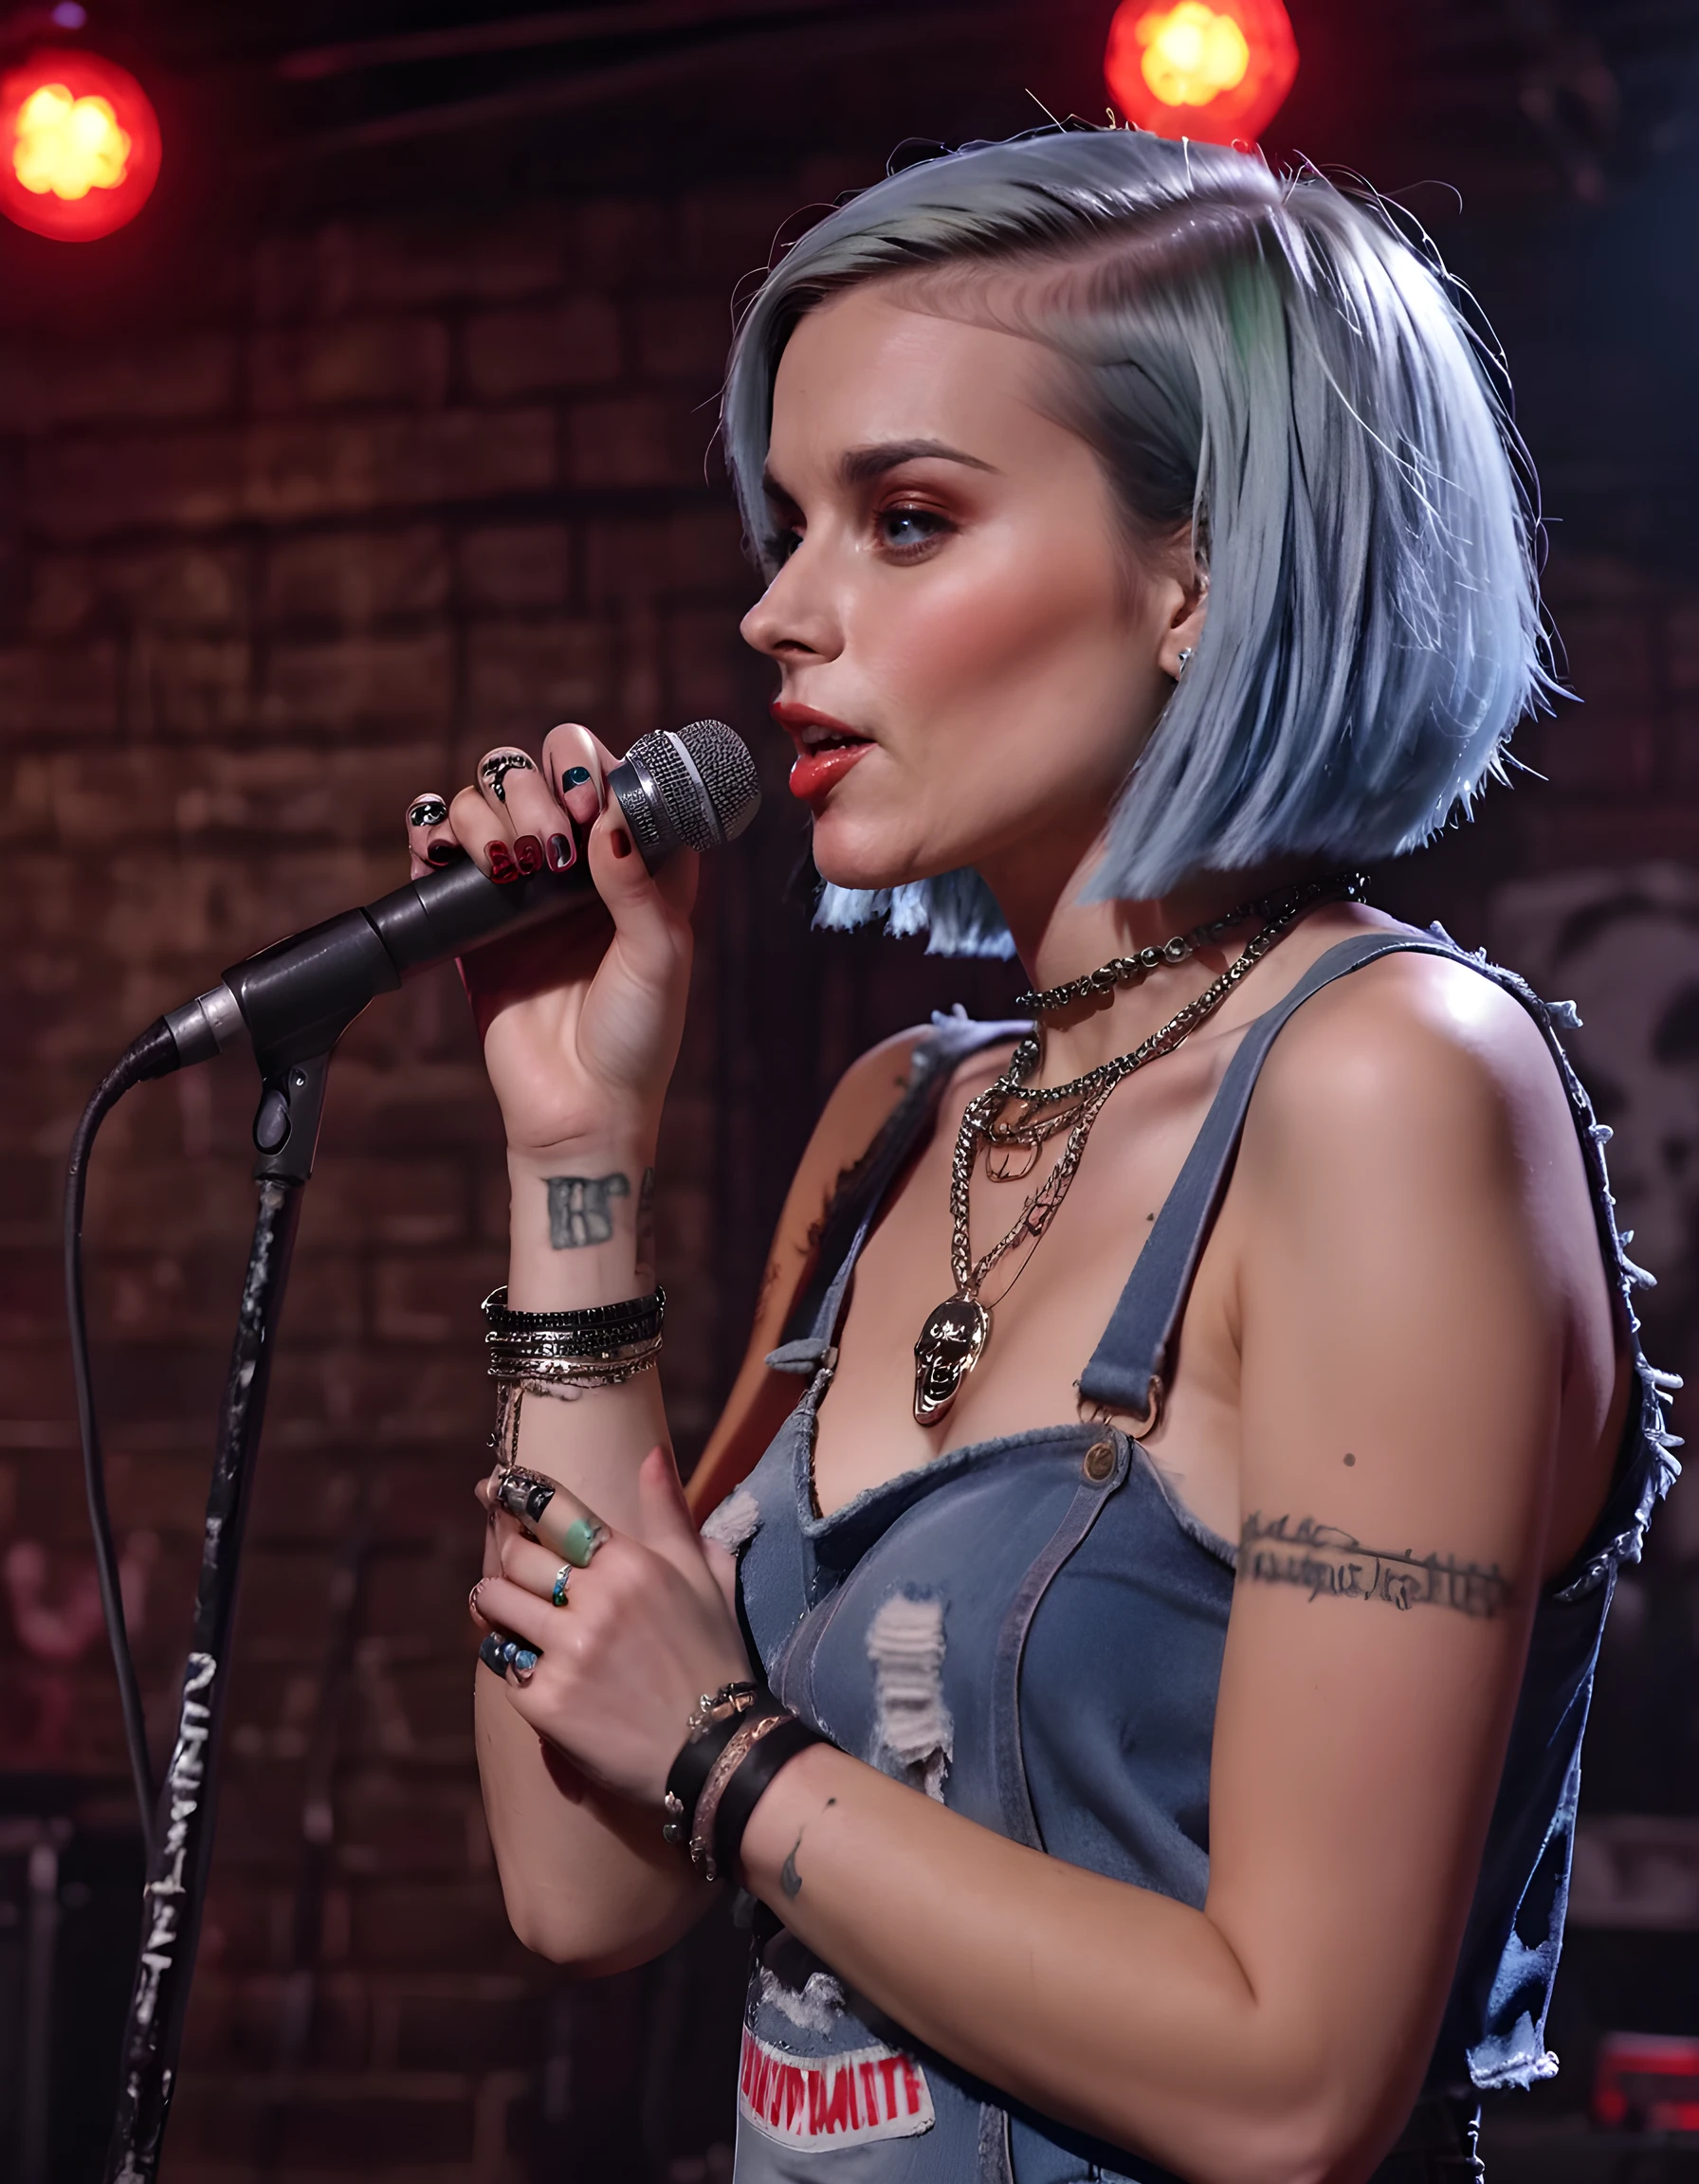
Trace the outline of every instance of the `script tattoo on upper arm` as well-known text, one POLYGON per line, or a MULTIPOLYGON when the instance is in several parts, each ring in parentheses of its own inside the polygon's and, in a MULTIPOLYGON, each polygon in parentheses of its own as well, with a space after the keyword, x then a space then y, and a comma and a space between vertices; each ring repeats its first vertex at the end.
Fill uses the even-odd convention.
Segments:
POLYGON ((1288 1585, 1306 1591, 1311 1600, 1324 1595, 1388 1603, 1402 1611, 1418 1605, 1443 1606, 1483 1620, 1500 1613, 1510 1601, 1510 1586, 1496 1563, 1486 1566, 1437 1554, 1417 1556, 1412 1550, 1393 1551, 1367 1547, 1347 1532, 1308 1518, 1265 1518, 1258 1511, 1247 1518, 1241 1537, 1237 1574, 1251 1581, 1288 1585))
POLYGON ((625 1173, 616 1172, 601 1177, 554 1176, 546 1178, 551 1245, 556 1249, 572 1249, 609 1242, 613 1235, 612 1199, 630 1196, 630 1183, 625 1173))

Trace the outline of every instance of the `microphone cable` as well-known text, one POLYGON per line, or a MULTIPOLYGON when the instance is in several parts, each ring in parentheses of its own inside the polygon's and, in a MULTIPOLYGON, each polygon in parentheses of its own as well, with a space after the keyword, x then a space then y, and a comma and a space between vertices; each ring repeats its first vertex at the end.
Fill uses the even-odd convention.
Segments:
POLYGON ((90 1361, 82 1261, 82 1232, 88 1165, 98 1132, 114 1107, 137 1083, 170 1073, 179 1065, 176 1045, 163 1017, 137 1038, 101 1080, 85 1107, 71 1139, 64 1205, 64 1253, 67 1315, 85 1485, 99 1587, 117 1675, 125 1740, 137 1802, 144 1856, 152 1858, 155 1794, 141 1696, 126 1625, 118 1551, 112 1530, 101 1443, 90 1361))

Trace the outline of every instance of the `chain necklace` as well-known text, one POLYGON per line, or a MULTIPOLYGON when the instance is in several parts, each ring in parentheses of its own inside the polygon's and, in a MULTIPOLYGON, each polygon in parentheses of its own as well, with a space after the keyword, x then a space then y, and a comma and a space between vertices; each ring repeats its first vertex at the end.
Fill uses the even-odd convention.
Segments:
MULTIPOLYGON (((942 1423, 989 1340, 993 1313, 978 1296, 986 1276, 1019 1244, 1037 1245, 1055 1217, 1080 1164, 1091 1128, 1117 1084, 1151 1061, 1173 1051, 1215 1010, 1306 909, 1324 899, 1357 899, 1367 883, 1363 874, 1339 874, 1248 907, 1267 919, 1223 974, 1135 1048, 1055 1087, 1032 1087, 1025 1082, 1040 1062, 1040 1043, 1035 1033, 1021 1040, 1002 1074, 966 1105, 952 1159, 951 1190, 953 1296, 930 1312, 915 1343, 914 1417, 925 1428, 942 1423), (1068 1139, 1055 1165, 1026 1199, 1016 1221, 979 1259, 972 1259, 969 1226, 970 1186, 982 1144, 992 1179, 1020 1181, 1035 1170, 1044 1145, 1065 1132, 1068 1139)), ((1087 977, 1024 1000, 1046 1009, 1086 992, 1100 992, 1147 969, 1143 956, 1178 963, 1198 944, 1247 915, 1243 910, 1136 957, 1122 958, 1087 977)))
POLYGON ((1044 1015, 1143 977, 1166 966, 1178 965, 1203 947, 1220 940, 1236 926, 1254 918, 1269 919, 1286 904, 1300 909, 1324 898, 1359 899, 1368 881, 1363 873, 1335 873, 1310 883, 1299 896, 1273 894, 1244 903, 1225 915, 1160 943, 1111 960, 1090 973, 1050 989, 1030 991, 1016 997, 1014 1007, 1022 1014, 1044 1015))

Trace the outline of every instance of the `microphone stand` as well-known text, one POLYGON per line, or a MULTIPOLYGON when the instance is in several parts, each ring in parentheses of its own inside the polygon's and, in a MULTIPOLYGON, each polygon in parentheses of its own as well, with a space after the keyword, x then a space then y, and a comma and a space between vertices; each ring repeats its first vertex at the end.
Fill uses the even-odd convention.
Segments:
POLYGON ((254 1129, 259 1202, 228 1374, 220 1412, 192 1628, 174 1746, 157 1801, 142 1909, 142 1934, 121 2050, 119 2094, 104 2173, 105 2184, 155 2184, 174 2086, 213 1840, 217 1774, 241 1555, 265 1407, 276 1331, 285 1293, 303 1189, 310 1178, 331 1061, 329 1049, 314 1055, 261 1058, 264 1085, 254 1129))

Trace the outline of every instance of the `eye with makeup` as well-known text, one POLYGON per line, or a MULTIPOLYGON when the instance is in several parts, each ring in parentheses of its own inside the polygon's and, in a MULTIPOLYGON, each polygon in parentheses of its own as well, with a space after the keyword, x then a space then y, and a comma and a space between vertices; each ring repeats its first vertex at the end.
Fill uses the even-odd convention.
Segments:
POLYGON ((888 559, 911 560, 920 556, 955 530, 955 524, 940 511, 906 500, 897 500, 879 508, 873 517, 874 530, 881 550, 888 559))

